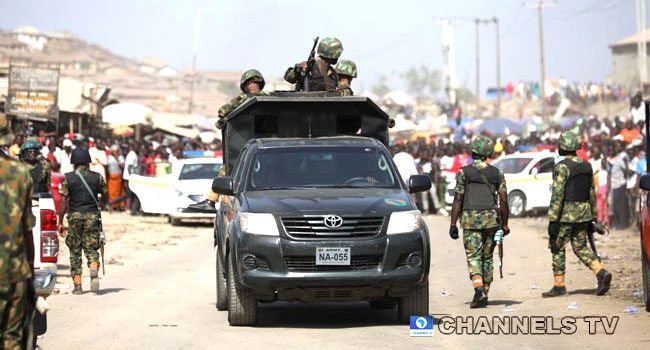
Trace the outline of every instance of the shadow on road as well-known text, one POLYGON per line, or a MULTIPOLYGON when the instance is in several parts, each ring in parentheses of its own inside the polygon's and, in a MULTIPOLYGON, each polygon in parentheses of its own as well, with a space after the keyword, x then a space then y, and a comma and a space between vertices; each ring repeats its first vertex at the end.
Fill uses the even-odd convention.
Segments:
POLYGON ((400 325, 397 319, 397 309, 371 309, 367 303, 362 302, 348 303, 298 303, 278 302, 277 304, 258 304, 257 327, 266 328, 329 328, 333 329, 355 327, 372 327, 390 325, 400 325))
POLYGON ((511 300, 489 300, 488 305, 502 305, 506 306, 522 304, 522 302, 521 301, 511 300))
POLYGON ((583 289, 573 290, 568 292, 569 295, 595 295, 596 291, 596 288, 593 288, 589 289, 583 289))
POLYGON ((129 290, 125 288, 107 288, 105 289, 101 289, 95 294, 102 295, 114 293, 118 293, 124 290, 129 290))

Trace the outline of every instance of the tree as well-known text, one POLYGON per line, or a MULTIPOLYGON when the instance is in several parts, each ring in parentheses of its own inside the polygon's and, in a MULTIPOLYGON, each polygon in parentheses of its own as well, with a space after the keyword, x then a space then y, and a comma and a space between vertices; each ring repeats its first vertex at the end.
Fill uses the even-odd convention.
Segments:
POLYGON ((389 86, 388 85, 388 79, 386 75, 381 75, 376 83, 371 86, 371 92, 376 95, 381 97, 382 96, 386 94, 391 90, 389 86))
POLYGON ((412 67, 406 71, 400 74, 400 76, 404 81, 407 87, 407 91, 418 99, 422 99, 428 97, 434 97, 439 92, 440 88, 441 73, 437 70, 431 69, 423 65, 419 67, 412 67))

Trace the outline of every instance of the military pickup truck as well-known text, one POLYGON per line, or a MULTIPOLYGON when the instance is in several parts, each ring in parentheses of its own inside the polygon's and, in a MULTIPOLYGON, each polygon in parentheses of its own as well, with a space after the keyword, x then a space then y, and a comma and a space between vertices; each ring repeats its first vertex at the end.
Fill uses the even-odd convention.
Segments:
POLYGON ((216 308, 228 311, 228 319, 231 326, 255 326, 257 303, 280 301, 316 302, 368 301, 375 308, 398 308, 399 321, 408 323, 410 315, 429 315, 429 285, 430 245, 428 229, 410 193, 428 190, 432 183, 427 175, 414 175, 404 184, 387 149, 389 117, 370 100, 364 97, 336 97, 321 93, 278 93, 273 95, 253 97, 228 116, 221 124, 224 143, 224 162, 227 176, 214 179, 212 189, 222 195, 215 222, 216 282, 216 308))

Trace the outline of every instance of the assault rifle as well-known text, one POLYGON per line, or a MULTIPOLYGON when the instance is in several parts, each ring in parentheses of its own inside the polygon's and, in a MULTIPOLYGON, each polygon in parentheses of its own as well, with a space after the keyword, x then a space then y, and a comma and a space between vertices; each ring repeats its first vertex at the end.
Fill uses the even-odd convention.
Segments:
POLYGON ((308 58, 307 61, 307 66, 305 70, 301 72, 302 78, 302 91, 308 92, 309 90, 309 75, 313 69, 315 62, 315 52, 319 37, 317 36, 314 40, 313 45, 308 58))

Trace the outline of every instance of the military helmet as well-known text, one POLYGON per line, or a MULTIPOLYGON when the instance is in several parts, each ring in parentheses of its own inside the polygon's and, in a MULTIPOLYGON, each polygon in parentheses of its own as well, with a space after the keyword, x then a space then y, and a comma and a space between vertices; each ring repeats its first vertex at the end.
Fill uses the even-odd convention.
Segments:
POLYGON ((471 145, 471 152, 485 157, 489 157, 493 155, 494 151, 494 144, 492 140, 487 136, 479 135, 472 140, 471 145))
POLYGON ((578 134, 571 131, 565 131, 561 133, 559 140, 559 149, 567 151, 577 151, 581 146, 581 140, 578 134))
POLYGON ((26 139, 21 146, 20 151, 22 152, 28 149, 41 149, 42 145, 38 138, 34 136, 31 136, 26 139))
POLYGON ((317 50, 318 55, 325 58, 336 60, 341 56, 343 49, 341 41, 339 39, 332 37, 323 38, 319 43, 317 50))
POLYGON ((338 75, 342 75, 349 76, 353 78, 357 78, 357 69, 356 65, 353 61, 349 60, 341 60, 336 64, 335 68, 335 72, 336 71, 338 75))
POLYGON ((82 165, 91 163, 91 158, 88 149, 81 147, 77 147, 72 152, 70 160, 73 165, 82 165))
POLYGON ((14 138, 14 136, 10 127, 8 119, 4 113, 0 113, 0 145, 10 145, 14 138))
POLYGON ((248 82, 253 79, 260 85, 260 89, 264 88, 265 83, 262 73, 255 69, 251 69, 246 71, 242 74, 240 81, 240 88, 244 93, 245 91, 245 87, 248 82))

